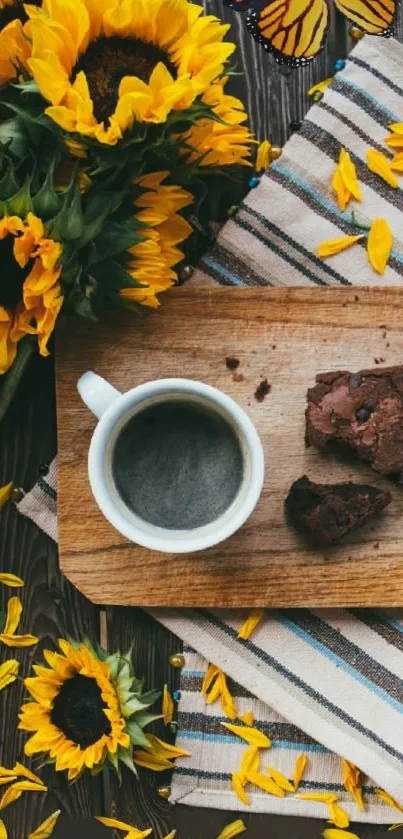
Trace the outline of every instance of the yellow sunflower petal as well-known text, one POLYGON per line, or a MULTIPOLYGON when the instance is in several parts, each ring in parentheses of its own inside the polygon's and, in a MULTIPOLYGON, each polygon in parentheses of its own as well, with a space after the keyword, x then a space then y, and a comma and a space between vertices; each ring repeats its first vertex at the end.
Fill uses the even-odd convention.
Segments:
POLYGON ((229 719, 234 720, 237 718, 237 710, 232 696, 228 688, 225 674, 221 671, 218 677, 221 693, 221 697, 222 707, 226 715, 229 719))
POLYGON ((22 612, 22 605, 21 601, 19 597, 13 597, 9 599, 7 606, 7 613, 6 622, 3 631, 3 635, 14 635, 17 628, 19 624, 22 612))
POLYGON ((249 772, 247 780, 257 786, 261 789, 277 797, 285 797, 285 791, 278 786, 276 782, 267 776, 263 774, 256 772, 249 772))
POLYGON ((342 758, 341 761, 342 765, 343 783, 346 789, 352 796, 356 804, 361 811, 365 810, 363 798, 363 794, 360 781, 361 777, 360 770, 346 759, 342 758))
POLYGON ((268 773, 278 786, 285 791, 295 792, 295 788, 293 784, 278 770, 271 766, 267 766, 266 769, 268 773))
POLYGON ((227 825, 220 833, 217 837, 217 839, 232 839, 246 830, 246 827, 244 823, 241 819, 239 819, 227 825))
POLYGON ((35 645, 40 641, 36 636, 30 635, 8 635, 4 634, 0 634, 0 641, 8 647, 23 648, 35 645))
POLYGON ((339 158, 339 168, 340 174, 347 188, 353 197, 358 201, 362 201, 362 195, 356 172, 356 168, 351 159, 350 155, 345 148, 341 148, 339 158))
POLYGON ((403 136, 402 136, 398 134, 393 134, 384 138, 385 143, 389 146, 394 149, 403 149, 403 136))
POLYGON ((271 143, 266 139, 260 143, 257 151, 256 162, 255 166, 257 173, 268 169, 271 161, 271 143))
POLYGON ((251 745, 266 749, 271 747, 271 740, 262 732, 255 728, 243 726, 239 726, 223 722, 220 724, 229 731, 244 740, 251 745))
POLYGON ((372 222, 367 242, 367 252, 369 261, 374 270, 379 274, 383 274, 386 268, 392 248, 393 242, 393 238, 391 230, 387 221, 381 217, 372 222))
POLYGON ((239 639, 248 640, 253 632, 256 628, 260 622, 262 618, 264 613, 264 609, 257 608, 252 610, 251 611, 242 625, 237 636, 239 639))
POLYGON ((19 762, 17 762, 14 766, 12 771, 17 775, 25 778, 33 782, 38 784, 43 785, 43 782, 41 778, 19 762))
POLYGON ((297 759, 294 770, 293 777, 293 781, 295 789, 298 789, 300 783, 303 777, 308 760, 307 756, 304 754, 300 754, 297 759))
POLYGON ((253 711, 248 711, 243 714, 239 714, 238 718, 248 726, 253 728, 255 720, 253 711))
POLYGON ((308 95, 311 96, 315 93, 320 91, 322 94, 333 81, 335 77, 328 77, 322 81, 312 86, 308 91, 308 95))
POLYGON ((219 677, 221 671, 219 671, 215 681, 209 691, 205 697, 205 701, 207 705, 213 704, 221 695, 222 683, 219 677))
POLYGON ((15 774, 14 770, 9 769, 0 766, 0 779, 10 777, 14 777, 16 773, 15 774))
POLYGON ((367 150, 367 158, 368 168, 392 187, 394 188, 398 188, 399 184, 398 180, 392 171, 388 158, 381 152, 374 149, 367 150))
POLYGON ((163 720, 165 725, 168 725, 172 721, 174 712, 174 702, 168 687, 166 683, 163 690, 162 707, 163 720))
POLYGON ((392 831, 397 829, 403 827, 403 823, 396 823, 392 825, 388 828, 388 831, 392 831))
POLYGON ((339 165, 338 164, 333 173, 332 177, 331 184, 336 195, 339 209, 343 212, 345 211, 347 205, 351 198, 351 194, 344 181, 341 174, 339 165))
POLYGON ((4 786, 7 785, 13 781, 17 781, 18 779, 16 775, 12 775, 8 777, 1 777, 0 780, 0 786, 4 786))
POLYGON ((388 130, 401 135, 403 136, 403 123, 393 123, 388 125, 388 130))
POLYGON ((357 835, 347 831, 335 828, 328 828, 323 831, 322 835, 323 839, 361 839, 357 835))
POLYGON ((391 170, 399 173, 403 173, 403 152, 402 152, 395 154, 395 155, 390 162, 390 164, 391 170))
POLYGON ((115 828, 122 831, 129 831, 130 835, 133 835, 133 839, 142 839, 147 836, 151 834, 152 828, 145 831, 141 831, 133 826, 113 818, 105 817, 95 817, 97 821, 98 821, 106 827, 115 828))
POLYGON ((300 793, 296 795, 296 798, 303 800, 309 800, 327 803, 328 804, 337 802, 337 796, 332 793, 310 792, 306 793, 300 793))
POLYGON ((164 741, 152 734, 148 734, 146 739, 150 742, 150 746, 153 755, 171 759, 173 758, 189 756, 190 753, 164 741))
POLYGON ((52 834, 61 813, 61 810, 57 810, 43 822, 32 832, 29 834, 28 839, 48 839, 52 834))
POLYGON ((12 803, 19 799, 24 792, 32 791, 39 792, 46 792, 48 787, 37 784, 34 784, 28 781, 18 782, 12 784, 3 795, 0 801, 0 810, 4 809, 12 803))
POLYGON ((13 574, 0 573, 0 583, 9 587, 13 587, 18 588, 24 586, 24 581, 19 577, 13 574))
POLYGON ((231 778, 231 782, 232 788, 236 795, 241 800, 244 805, 249 805, 249 799, 245 791, 244 786, 243 778, 237 773, 233 773, 231 778))
POLYGON ((336 254, 345 250, 355 244, 363 238, 363 235, 355 235, 353 236, 348 236, 325 241, 320 244, 317 249, 317 253, 320 257, 325 258, 336 254))
MULTIPOLYGON (((177 832, 174 828, 166 837, 163 838, 166 839, 175 839, 176 833, 177 832)), ((127 839, 127 837, 125 838, 127 839)))
POLYGON ((399 812, 403 812, 403 806, 398 803, 391 795, 385 791, 381 789, 377 788, 375 791, 377 796, 388 805, 393 808, 399 811, 399 812))
MULTIPOLYGON (((11 482, 1 487, 0 488, 0 510, 3 508, 6 503, 10 498, 13 487, 13 482, 11 482)), ((3 575, 0 575, 0 582, 1 580, 1 576, 3 575)))
POLYGON ((260 757, 258 748, 255 746, 250 746, 245 752, 242 759, 238 774, 246 781, 249 774, 258 772, 259 769, 260 757))
POLYGON ((210 687, 212 683, 220 671, 219 668, 212 664, 208 664, 207 670, 202 683, 201 690, 202 695, 206 694, 210 687))
POLYGON ((0 839, 8 839, 8 836, 6 828, 4 823, 1 819, 0 822, 0 839))
POLYGON ((0 691, 1 691, 11 684, 15 682, 18 676, 19 669, 20 665, 18 661, 14 659, 10 659, 2 664, 0 667, 0 691))
POLYGON ((136 765, 158 772, 167 769, 173 769, 174 765, 173 761, 153 755, 145 751, 139 750, 134 752, 133 758, 136 765))
POLYGON ((329 802, 329 821, 332 821, 337 828, 344 829, 349 826, 350 822, 349 816, 347 812, 336 802, 329 802))

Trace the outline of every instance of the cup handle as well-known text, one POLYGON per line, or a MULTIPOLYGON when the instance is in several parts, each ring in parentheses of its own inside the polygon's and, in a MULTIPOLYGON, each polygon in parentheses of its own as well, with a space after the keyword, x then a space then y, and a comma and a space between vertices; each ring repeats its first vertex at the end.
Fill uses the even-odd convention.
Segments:
POLYGON ((121 392, 115 388, 103 378, 91 371, 88 371, 80 377, 77 383, 77 388, 82 399, 93 414, 100 419, 107 409, 121 396, 121 392))

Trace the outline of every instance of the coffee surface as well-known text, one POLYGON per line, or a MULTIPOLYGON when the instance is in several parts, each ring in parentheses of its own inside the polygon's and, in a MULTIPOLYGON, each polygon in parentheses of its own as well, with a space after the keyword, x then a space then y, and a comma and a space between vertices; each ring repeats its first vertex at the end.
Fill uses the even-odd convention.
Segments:
POLYGON ((143 520, 162 528, 186 530, 201 527, 216 519, 227 510, 236 496, 243 479, 243 458, 239 440, 230 425, 212 410, 187 401, 173 400, 147 407, 130 419, 119 436, 114 449, 112 466, 114 479, 118 492, 127 506, 143 520))

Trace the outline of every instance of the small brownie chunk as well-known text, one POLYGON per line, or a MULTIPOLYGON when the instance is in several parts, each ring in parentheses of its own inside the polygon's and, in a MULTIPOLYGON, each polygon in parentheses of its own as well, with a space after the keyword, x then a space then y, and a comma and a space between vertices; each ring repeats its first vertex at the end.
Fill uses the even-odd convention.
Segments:
POLYGON ((350 483, 343 483, 326 485, 313 483, 306 475, 294 482, 284 505, 289 518, 295 528, 306 536, 314 544, 321 546, 337 544, 344 536, 360 527, 367 521, 381 512, 391 502, 391 494, 373 486, 350 483))
POLYGON ((320 374, 316 377, 316 386, 309 390, 307 396, 308 406, 306 412, 306 444, 323 449, 330 443, 342 444, 355 452, 359 458, 370 463, 374 470, 401 483, 403 479, 403 365, 394 367, 370 369, 354 373, 343 371, 320 374))

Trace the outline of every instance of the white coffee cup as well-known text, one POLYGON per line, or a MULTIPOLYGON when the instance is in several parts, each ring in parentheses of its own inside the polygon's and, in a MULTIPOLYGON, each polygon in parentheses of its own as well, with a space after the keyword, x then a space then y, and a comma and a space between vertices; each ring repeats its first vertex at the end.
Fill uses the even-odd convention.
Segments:
POLYGON ((78 390, 84 402, 99 420, 91 441, 88 459, 88 471, 92 491, 99 508, 110 523, 122 534, 134 543, 150 549, 172 554, 187 553, 203 550, 222 542, 238 530, 246 521, 256 506, 262 490, 264 475, 264 454, 258 434, 251 420, 243 410, 232 398, 215 388, 201 382, 184 379, 162 379, 142 384, 123 394, 94 372, 87 372, 78 380, 78 390), (117 489, 113 475, 112 462, 113 451, 118 438, 128 421, 142 410, 168 400, 177 400, 193 403, 217 413, 231 427, 239 442, 243 460, 243 477, 233 502, 217 519, 194 529, 183 530, 158 527, 140 517, 126 505, 117 489))

